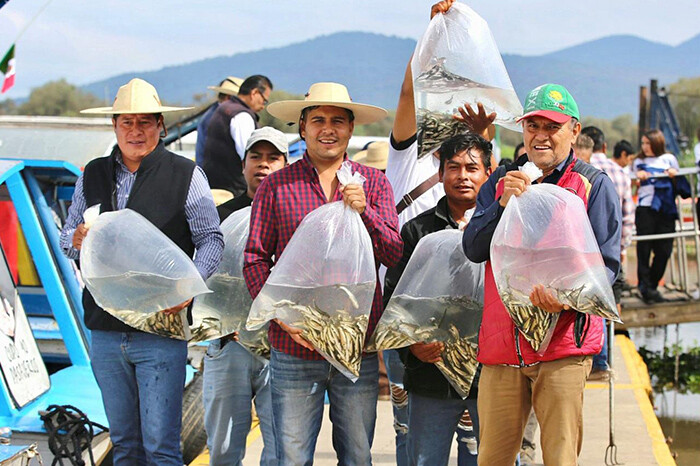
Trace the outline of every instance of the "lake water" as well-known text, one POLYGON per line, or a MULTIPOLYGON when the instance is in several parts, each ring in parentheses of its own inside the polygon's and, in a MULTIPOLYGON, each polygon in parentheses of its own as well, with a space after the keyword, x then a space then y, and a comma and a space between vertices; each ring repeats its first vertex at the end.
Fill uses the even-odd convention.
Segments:
MULTIPOLYGON (((670 446, 671 450, 677 454, 677 465, 682 466, 696 466, 700 464, 700 394, 681 394, 674 390, 666 390, 655 393, 654 405, 656 413, 666 437, 671 437, 673 441, 670 446)), ((660 351, 666 346, 671 346, 677 343, 684 349, 700 346, 700 323, 690 323, 661 327, 629 329, 630 337, 639 348, 643 346, 652 351, 660 351)))

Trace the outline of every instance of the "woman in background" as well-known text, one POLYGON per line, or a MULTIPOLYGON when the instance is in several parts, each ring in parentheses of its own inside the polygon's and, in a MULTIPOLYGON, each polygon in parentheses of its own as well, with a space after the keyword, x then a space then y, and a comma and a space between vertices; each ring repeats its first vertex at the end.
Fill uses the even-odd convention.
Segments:
MULTIPOLYGON (((635 224, 638 236, 675 232, 675 222, 677 218, 677 211, 675 201, 675 176, 679 167, 676 157, 665 150, 665 139, 661 131, 654 129, 644 133, 641 142, 641 152, 634 162, 633 168, 639 184, 635 224), (666 175, 667 177, 654 177, 659 175, 666 175)), ((637 242, 637 269, 639 288, 645 303, 661 302, 665 300, 656 288, 663 276, 673 248, 673 238, 637 242), (651 252, 655 255, 651 261, 651 252)))

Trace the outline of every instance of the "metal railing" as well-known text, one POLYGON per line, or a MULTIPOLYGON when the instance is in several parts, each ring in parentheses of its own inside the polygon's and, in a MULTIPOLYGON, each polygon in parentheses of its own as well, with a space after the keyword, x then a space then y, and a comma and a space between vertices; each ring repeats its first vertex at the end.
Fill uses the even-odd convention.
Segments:
MULTIPOLYGON (((696 299, 700 297, 700 261, 698 255, 700 251, 700 226, 695 203, 698 194, 697 189, 698 178, 700 170, 696 167, 678 169, 677 176, 685 176, 688 180, 691 192, 690 203, 692 215, 692 224, 684 221, 683 208, 683 202, 680 196, 676 196, 676 202, 678 213, 676 221, 676 231, 671 233, 648 235, 636 235, 632 237, 632 242, 651 241, 661 239, 674 239, 673 252, 669 261, 671 284, 674 288, 696 299), (696 273, 695 280, 691 280, 689 271, 691 267, 687 247, 692 242, 695 249, 695 263, 696 273), (691 294, 691 287, 695 294, 691 294)), ((668 178, 667 174, 655 174, 650 178, 668 178)), ((631 173, 631 178, 636 180, 636 174, 631 173)))

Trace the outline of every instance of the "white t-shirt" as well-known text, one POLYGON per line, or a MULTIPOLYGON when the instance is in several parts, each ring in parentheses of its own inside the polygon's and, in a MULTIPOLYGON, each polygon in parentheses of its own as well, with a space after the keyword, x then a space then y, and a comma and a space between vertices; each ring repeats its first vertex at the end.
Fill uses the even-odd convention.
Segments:
POLYGON ((245 156, 245 147, 251 134, 255 129, 255 122, 251 115, 245 112, 241 112, 233 117, 230 122, 230 133, 235 145, 236 150, 242 161, 245 156))
MULTIPOLYGON (((638 158, 634 160, 633 170, 635 173, 641 170, 654 174, 659 174, 670 168, 679 169, 679 165, 675 156, 669 152, 657 157, 646 157, 642 159, 638 158)), ((638 205, 647 207, 651 206, 654 195, 654 186, 653 179, 642 181, 640 186, 637 192, 638 196, 638 205)))
MULTIPOLYGON (((395 204, 399 203, 403 197, 424 181, 429 178, 439 170, 439 160, 432 155, 426 156, 419 160, 417 156, 417 143, 414 136, 407 147, 398 148, 394 146, 393 138, 391 138, 388 156, 387 167, 385 173, 392 187, 395 198, 395 204)), ((445 195, 443 184, 439 182, 434 187, 425 192, 399 214, 399 229, 408 221, 427 210, 436 206, 437 202, 445 195)), ((406 146, 407 140, 401 146, 406 146)))

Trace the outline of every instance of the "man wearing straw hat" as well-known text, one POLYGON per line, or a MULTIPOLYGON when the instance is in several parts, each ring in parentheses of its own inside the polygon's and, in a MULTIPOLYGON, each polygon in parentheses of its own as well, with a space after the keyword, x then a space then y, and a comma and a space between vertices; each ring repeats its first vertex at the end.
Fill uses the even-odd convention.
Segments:
MULTIPOLYGON (((387 115, 385 109, 352 102, 344 85, 333 83, 316 83, 311 86, 305 100, 282 101, 271 104, 267 110, 274 116, 288 122, 299 122, 300 136, 306 141, 307 149, 301 160, 267 177, 256 191, 251 214, 250 233, 245 254, 244 277, 253 298, 260 292, 276 260, 283 252, 293 234, 306 214, 328 202, 341 201, 359 213, 371 238, 377 265, 393 266, 400 259, 402 246, 391 188, 385 176, 378 170, 350 162, 353 170, 367 178, 363 186, 340 186, 335 174, 347 157, 346 151, 355 124, 366 124, 381 120, 387 115)), ((359 378, 353 383, 329 364, 301 335, 301 330, 279 323, 271 322, 269 337, 273 349, 270 362, 273 415, 279 464, 311 464, 323 414, 324 396, 328 394, 334 442, 339 464, 371 464, 371 448, 374 432, 378 391, 378 359, 376 354, 366 355, 362 361, 359 378)), ((366 334, 371 335, 382 312, 381 288, 377 282, 366 334)))
POLYGON ((212 189, 224 189, 230 191, 237 197, 246 192, 247 188, 242 172, 242 160, 245 154, 245 145, 252 132, 258 127, 258 117, 257 113, 263 110, 267 104, 273 87, 271 82, 267 77, 260 75, 254 75, 247 78, 241 85, 237 95, 230 95, 228 99, 221 103, 212 116, 207 131, 202 165, 212 189))
POLYGON ((368 143, 365 149, 356 153, 353 158, 353 161, 369 167, 375 168, 385 173, 387 166, 389 147, 389 143, 385 141, 373 141, 375 142, 368 143))
MULTIPOLYGON (((191 161, 166 150, 160 136, 164 128, 162 113, 185 109, 163 106, 154 87, 142 79, 134 79, 120 88, 112 106, 86 110, 82 113, 111 115, 117 143, 110 155, 90 161, 77 181, 67 219, 61 234, 61 247, 69 258, 77 259, 84 239, 89 232, 84 223, 83 214, 87 207, 100 204, 102 212, 128 208, 140 213, 191 257, 196 253, 194 264, 205 280, 217 269, 223 249, 223 236, 219 228, 219 220, 204 173, 191 161)), ((187 342, 138 331, 113 317, 97 305, 87 289, 83 293, 84 318, 86 326, 92 330, 91 359, 93 371, 101 391, 113 443, 115 464, 136 464, 183 465, 180 444, 182 402, 187 356, 187 342)), ((189 305, 191 299, 163 312, 177 314, 189 305)))
POLYGON ((201 167, 203 163, 206 137, 210 119, 221 103, 229 99, 229 96, 236 96, 243 81, 241 78, 230 76, 220 82, 219 86, 210 86, 206 87, 217 92, 217 101, 210 105, 210 106, 201 118, 197 126, 197 138, 195 150, 195 160, 197 165, 201 167))

